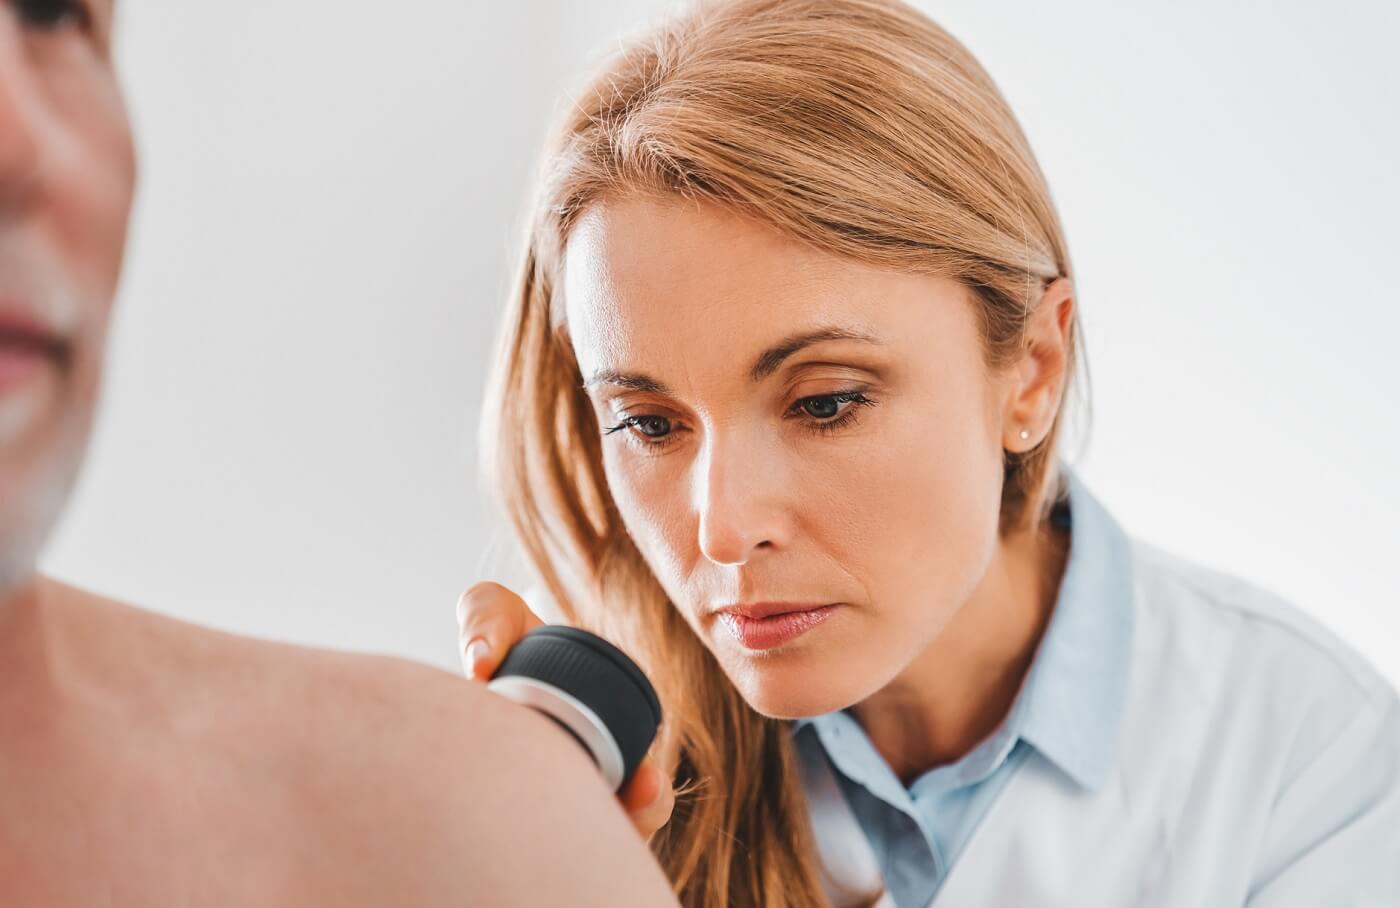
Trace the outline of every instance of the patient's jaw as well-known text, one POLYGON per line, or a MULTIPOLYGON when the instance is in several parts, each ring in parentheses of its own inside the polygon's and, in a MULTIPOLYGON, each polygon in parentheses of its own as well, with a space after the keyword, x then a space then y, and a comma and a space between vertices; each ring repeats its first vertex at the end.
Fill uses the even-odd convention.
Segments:
POLYGON ((60 0, 25 0, 0 4, 0 604, 31 580, 38 551, 61 510, 81 460, 100 384, 103 345, 113 296, 119 279, 135 179, 134 155, 129 125, 110 57, 113 0, 79 3, 60 0))

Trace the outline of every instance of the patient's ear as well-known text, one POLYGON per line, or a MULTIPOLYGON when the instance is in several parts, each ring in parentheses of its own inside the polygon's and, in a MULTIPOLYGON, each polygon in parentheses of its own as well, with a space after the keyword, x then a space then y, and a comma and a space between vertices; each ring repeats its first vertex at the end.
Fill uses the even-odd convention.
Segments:
POLYGON ((1068 277, 1059 277, 1046 286, 1037 305, 1026 323, 1021 356, 1006 371, 1006 395, 1003 410, 1002 446, 1007 450, 1022 453, 1035 447, 1050 430, 1060 406, 1065 386, 1075 303, 1072 283, 1068 277))

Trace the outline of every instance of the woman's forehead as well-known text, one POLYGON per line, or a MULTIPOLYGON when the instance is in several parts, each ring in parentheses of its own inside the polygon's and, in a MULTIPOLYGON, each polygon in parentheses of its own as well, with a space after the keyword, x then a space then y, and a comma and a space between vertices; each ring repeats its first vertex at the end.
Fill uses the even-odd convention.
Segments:
POLYGON ((842 333, 895 349, 902 344, 929 342, 919 334, 949 334, 953 322, 970 316, 963 303, 961 286, 949 279, 893 272, 824 252, 778 232, 775 228, 714 205, 627 199, 594 206, 576 223, 566 247, 563 287, 568 328, 583 375, 632 371, 644 365, 653 372, 675 367, 683 359, 689 368, 726 368, 737 375, 752 372, 750 361, 803 336, 825 332, 842 333))
POLYGON ((840 351, 841 357, 896 357, 937 353, 940 344, 967 343, 973 336, 972 313, 956 281, 884 270, 835 256, 781 235, 775 229, 716 207, 626 201, 593 208, 578 221, 567 247, 563 289, 568 331, 585 383, 666 393, 693 382, 754 386, 804 350, 840 351))
POLYGON ((713 204, 639 198, 605 202, 591 207, 576 223, 565 249, 565 288, 593 295, 640 295, 685 301, 754 296, 782 297, 792 293, 809 294, 822 284, 850 282, 863 266, 838 260, 782 234, 770 226, 713 204))

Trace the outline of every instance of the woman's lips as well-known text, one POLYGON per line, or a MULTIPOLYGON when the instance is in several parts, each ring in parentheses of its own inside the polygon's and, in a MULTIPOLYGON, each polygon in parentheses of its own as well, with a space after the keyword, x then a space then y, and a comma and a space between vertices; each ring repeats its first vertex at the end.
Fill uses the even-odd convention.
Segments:
POLYGON ((720 611, 717 616, 726 629, 746 648, 754 650, 764 650, 776 647, 795 639, 823 622, 838 608, 836 604, 822 606, 774 614, 764 617, 750 617, 735 611, 720 611))

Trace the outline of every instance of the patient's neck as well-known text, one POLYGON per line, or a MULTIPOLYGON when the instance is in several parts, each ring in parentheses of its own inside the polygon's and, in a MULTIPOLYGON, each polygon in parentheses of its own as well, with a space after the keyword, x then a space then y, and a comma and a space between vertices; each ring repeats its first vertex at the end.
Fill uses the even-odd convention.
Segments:
POLYGON ((36 611, 40 594, 40 586, 38 574, 34 574, 25 578, 13 581, 7 577, 0 577, 0 639, 4 639, 11 624, 20 620, 24 614, 36 611))
POLYGON ((46 598, 46 582, 36 573, 20 584, 12 587, 0 595, 0 689, 11 688, 21 680, 27 678, 31 680, 49 664, 51 630, 48 626, 45 604, 46 598))

